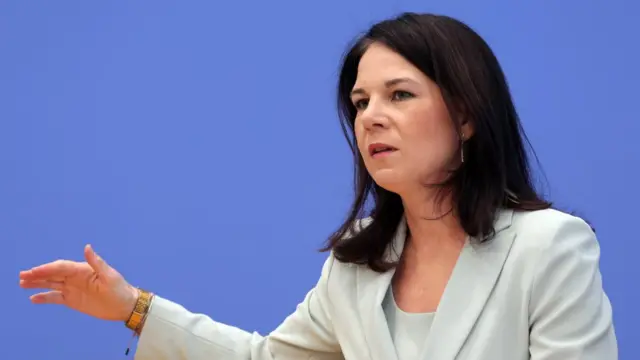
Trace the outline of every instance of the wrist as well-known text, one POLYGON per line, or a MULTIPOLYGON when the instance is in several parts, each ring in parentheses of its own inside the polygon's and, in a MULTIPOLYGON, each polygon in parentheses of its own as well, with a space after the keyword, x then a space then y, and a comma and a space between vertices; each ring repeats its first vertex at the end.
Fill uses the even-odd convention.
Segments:
POLYGON ((128 304, 128 315, 127 319, 131 316, 140 297, 140 291, 139 289, 135 287, 130 285, 130 293, 131 295, 128 304))
POLYGON ((140 296, 140 292, 139 289, 131 285, 128 285, 124 298, 125 298, 124 304, 121 316, 119 316, 119 320, 126 323, 131 317, 134 311, 140 296))
POLYGON ((130 315, 125 322, 126 327, 139 333, 141 330, 151 305, 152 300, 154 295, 147 291, 139 288, 135 289, 137 295, 135 296, 136 300, 133 309, 130 315))

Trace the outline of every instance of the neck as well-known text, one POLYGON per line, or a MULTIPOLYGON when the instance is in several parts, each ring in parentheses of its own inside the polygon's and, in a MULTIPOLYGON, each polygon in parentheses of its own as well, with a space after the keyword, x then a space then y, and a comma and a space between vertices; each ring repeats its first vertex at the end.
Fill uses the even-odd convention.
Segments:
POLYGON ((411 235, 412 246, 419 248, 432 248, 432 246, 462 244, 466 236, 457 216, 450 196, 446 196, 441 199, 436 199, 436 193, 423 190, 421 194, 413 194, 410 196, 403 196, 403 203, 408 229, 411 235))

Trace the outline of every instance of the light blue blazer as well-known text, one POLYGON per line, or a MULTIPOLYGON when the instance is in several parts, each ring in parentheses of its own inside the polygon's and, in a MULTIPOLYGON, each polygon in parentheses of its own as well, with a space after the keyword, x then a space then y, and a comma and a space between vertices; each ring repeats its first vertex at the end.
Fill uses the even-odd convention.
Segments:
MULTIPOLYGON (((595 235, 583 220, 554 210, 519 212, 503 210, 497 218, 495 239, 483 245, 466 243, 444 292, 422 354, 416 360, 616 360, 618 356, 610 302, 603 291, 599 265, 599 248, 595 235)), ((394 272, 376 273, 363 266, 342 263, 329 256, 323 267, 319 281, 291 315, 269 335, 263 336, 217 322, 204 315, 195 314, 161 297, 156 297, 141 335, 135 358, 139 360, 206 360, 248 359, 261 360, 343 359, 356 360, 398 360, 381 304, 394 272)), ((386 255, 395 260, 402 251, 406 232, 405 220, 398 225, 393 251, 391 246, 386 255)))

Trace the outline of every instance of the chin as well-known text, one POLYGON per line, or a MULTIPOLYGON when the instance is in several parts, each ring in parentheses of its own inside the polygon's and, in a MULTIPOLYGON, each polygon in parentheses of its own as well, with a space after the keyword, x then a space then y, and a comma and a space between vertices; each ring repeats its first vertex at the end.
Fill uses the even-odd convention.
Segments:
POLYGON ((391 169, 380 169, 371 174, 374 181, 377 185, 390 192, 399 193, 403 186, 404 182, 399 174, 391 169))

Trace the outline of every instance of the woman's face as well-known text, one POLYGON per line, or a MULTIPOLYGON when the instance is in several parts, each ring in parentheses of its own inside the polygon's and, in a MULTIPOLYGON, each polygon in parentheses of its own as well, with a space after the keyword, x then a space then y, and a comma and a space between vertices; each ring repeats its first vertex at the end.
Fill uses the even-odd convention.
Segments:
POLYGON ((402 195, 417 185, 444 181, 453 162, 458 160, 456 156, 460 141, 438 86, 424 74, 401 56, 383 45, 375 43, 369 47, 360 60, 355 84, 351 96, 352 102, 358 111, 355 120, 355 131, 358 148, 368 171, 378 185, 388 190, 402 195))

